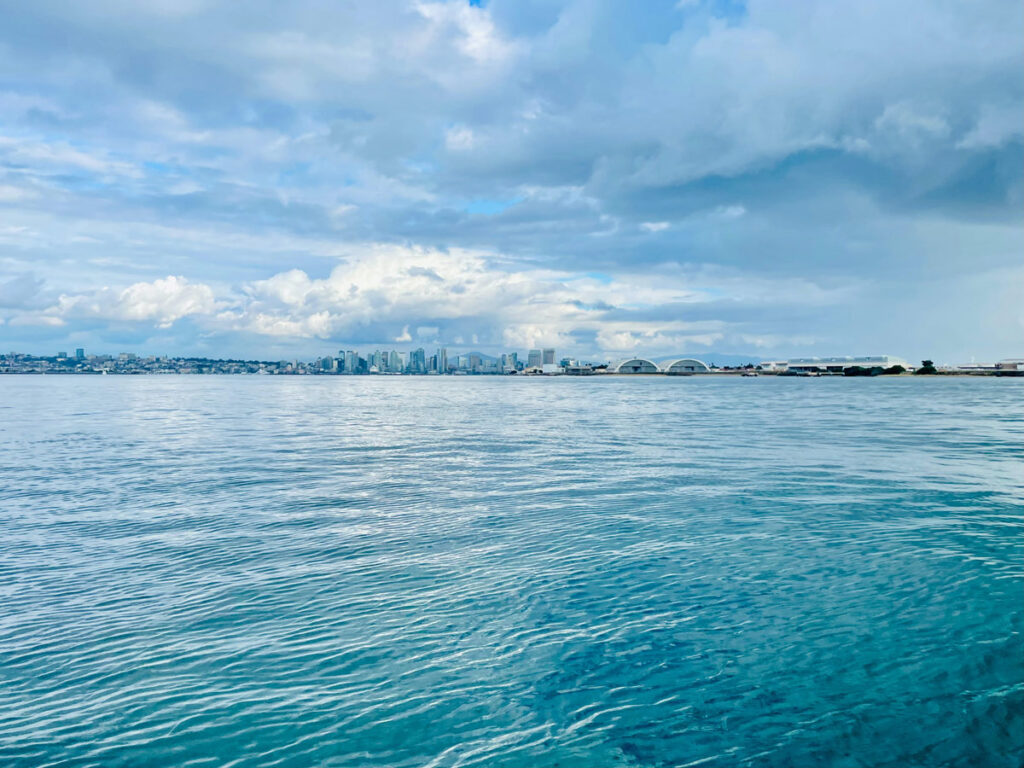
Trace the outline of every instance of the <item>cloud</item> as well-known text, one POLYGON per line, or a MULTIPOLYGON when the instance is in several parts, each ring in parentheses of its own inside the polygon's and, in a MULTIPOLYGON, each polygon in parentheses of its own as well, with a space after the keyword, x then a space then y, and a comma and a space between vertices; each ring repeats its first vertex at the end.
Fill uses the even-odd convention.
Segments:
POLYGON ((644 231, 654 233, 666 230, 671 226, 669 222, 660 221, 662 222, 643 222, 639 225, 644 231))
POLYGON ((115 328, 175 329, 174 343, 219 345, 224 354, 254 338, 313 350, 314 340, 473 339, 480 343, 527 345, 547 340, 573 350, 598 350, 605 344, 668 346, 712 342, 723 350, 770 343, 796 352, 843 352, 872 342, 904 355, 940 355, 942 346, 974 339, 966 356, 1011 354, 1015 316, 1000 303, 1001 323, 981 308, 983 298, 930 306, 923 285, 938 290, 1018 264, 1024 211, 1024 11, 1018 2, 995 0, 975 5, 879 0, 798 4, 685 2, 629 8, 591 0, 492 2, 385 0, 328 7, 313 0, 250 6, 216 0, 19 4, 0 27, 0 284, 31 272, 42 284, 31 305, 4 308, 8 329, 48 322, 55 332, 115 335, 115 328), (969 333, 944 335, 929 351, 901 347, 922 342, 900 321, 888 336, 868 333, 866 317, 890 314, 892 295, 938 324, 952 316, 969 333), (722 324, 713 330, 682 327, 698 316, 722 324))
POLYGON ((154 324, 159 328, 167 328, 179 319, 192 315, 209 315, 218 308, 213 290, 207 285, 191 283, 183 277, 169 276, 152 282, 140 282, 121 289, 103 287, 98 290, 74 294, 61 294, 55 304, 40 311, 20 316, 18 323, 60 326, 72 321, 89 320, 108 320, 120 322, 154 324))
POLYGON ((43 280, 30 273, 25 273, 13 277, 8 280, 0 282, 0 308, 23 308, 32 306, 40 295, 44 284, 43 280))

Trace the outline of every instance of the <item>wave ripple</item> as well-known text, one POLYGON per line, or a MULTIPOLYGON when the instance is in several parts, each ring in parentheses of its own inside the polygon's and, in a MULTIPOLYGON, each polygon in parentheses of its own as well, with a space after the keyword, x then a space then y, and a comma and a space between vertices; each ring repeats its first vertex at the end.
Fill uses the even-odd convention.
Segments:
POLYGON ((7 766, 562 766, 1018 766, 1024 763, 1024 551, 1021 462, 1024 457, 1024 386, 1014 380, 635 380, 185 377, 5 377, 0 385, 0 764, 7 766))

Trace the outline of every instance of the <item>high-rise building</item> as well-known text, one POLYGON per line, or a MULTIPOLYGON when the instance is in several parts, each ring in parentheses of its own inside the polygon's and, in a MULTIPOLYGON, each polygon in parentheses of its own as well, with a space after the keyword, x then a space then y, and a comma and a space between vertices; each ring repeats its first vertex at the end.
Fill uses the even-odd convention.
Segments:
POLYGON ((85 359, 85 355, 84 348, 76 348, 75 353, 75 358, 80 361, 85 359))
POLYGON ((480 355, 476 354, 470 354, 468 362, 468 370, 475 372, 479 372, 481 368, 481 359, 480 355))
POLYGON ((425 373, 427 370, 425 352, 423 348, 418 348, 410 353, 409 372, 417 374, 425 373))
POLYGON ((542 365, 555 365, 555 348, 544 348, 543 350, 543 354, 542 365))
POLYGON ((392 350, 389 355, 388 370, 392 372, 401 372, 403 368, 401 357, 398 351, 392 350))
POLYGON ((448 363, 447 348, 442 347, 437 350, 437 369, 439 373, 447 373, 448 369, 448 363))
POLYGON ((542 366, 542 351, 539 349, 531 349, 528 354, 527 366, 533 368, 542 366))

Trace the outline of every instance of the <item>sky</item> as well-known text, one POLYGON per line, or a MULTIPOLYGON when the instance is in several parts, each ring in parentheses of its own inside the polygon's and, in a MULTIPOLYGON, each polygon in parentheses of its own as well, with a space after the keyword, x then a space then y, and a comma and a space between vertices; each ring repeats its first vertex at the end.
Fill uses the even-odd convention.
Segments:
POLYGON ((886 354, 951 363, 1024 356, 1024 9, 1019 0, 808 0, 766 1, 454 0, 247 0, 37 0, 5 3, 0 31, 0 350, 51 354, 64 350, 290 359, 379 346, 493 352, 548 346, 584 359, 733 355, 770 359, 809 355, 886 354))

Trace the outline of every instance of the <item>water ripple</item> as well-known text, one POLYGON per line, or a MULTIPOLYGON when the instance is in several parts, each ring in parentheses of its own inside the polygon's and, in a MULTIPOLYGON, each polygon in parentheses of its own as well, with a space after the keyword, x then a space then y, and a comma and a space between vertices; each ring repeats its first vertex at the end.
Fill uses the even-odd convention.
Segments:
POLYGON ((1014 380, 514 379, 174 377, 3 377, 0 434, 0 761, 5 766, 556 766, 1019 766, 1024 763, 1024 493, 1024 385, 1014 380))

